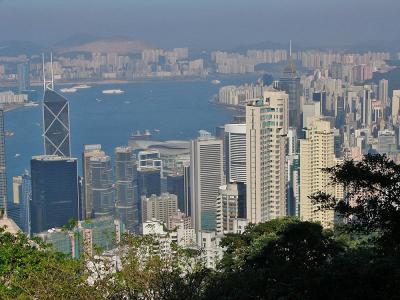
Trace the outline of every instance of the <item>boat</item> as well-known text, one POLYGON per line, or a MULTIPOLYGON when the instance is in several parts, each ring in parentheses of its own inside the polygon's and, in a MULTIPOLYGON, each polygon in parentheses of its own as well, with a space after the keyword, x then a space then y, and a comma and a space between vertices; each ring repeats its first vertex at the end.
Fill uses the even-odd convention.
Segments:
POLYGON ((217 80, 212 80, 211 82, 212 84, 217 85, 221 83, 221 81, 217 80))
POLYGON ((14 134, 14 132, 10 131, 5 131, 4 134, 6 137, 12 137, 14 134))
POLYGON ((63 93, 73 93, 77 92, 77 89, 73 87, 74 88, 65 88, 59 90, 63 93))
POLYGON ((104 100, 97 98, 96 99, 97 102, 102 102, 104 100))
POLYGON ((123 94, 124 92, 123 90, 119 89, 113 89, 109 90, 103 90, 102 93, 105 94, 123 94))
POLYGON ((72 87, 75 89, 86 89, 91 88, 91 86, 83 84, 84 85, 79 85, 72 87))
POLYGON ((16 158, 20 157, 20 154, 19 153, 15 154, 14 158, 15 157, 16 158))
POLYGON ((24 103, 24 107, 34 107, 39 106, 39 103, 35 102, 31 102, 33 101, 29 102, 25 104, 24 103))
POLYGON ((135 140, 148 140, 153 136, 147 128, 143 133, 138 130, 130 135, 130 139, 134 141, 135 140))

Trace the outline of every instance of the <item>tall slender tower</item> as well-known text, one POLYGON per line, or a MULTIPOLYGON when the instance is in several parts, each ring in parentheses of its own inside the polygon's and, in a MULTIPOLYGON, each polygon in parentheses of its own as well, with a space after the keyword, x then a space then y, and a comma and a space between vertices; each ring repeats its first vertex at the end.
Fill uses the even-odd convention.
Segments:
POLYGON ((332 186, 329 173, 324 172, 324 168, 332 167, 340 162, 335 158, 334 147, 334 131, 331 126, 330 121, 320 117, 309 118, 309 123, 306 132, 306 138, 300 140, 300 216, 303 220, 320 222, 325 227, 329 227, 333 225, 334 219, 334 210, 318 210, 309 197, 311 195, 320 191, 328 193, 338 198, 343 197, 343 190, 338 186, 332 186))
POLYGON ((43 60, 44 97, 43 100, 43 125, 44 149, 45 155, 55 155, 65 157, 71 157, 70 142, 70 131, 69 108, 69 104, 68 100, 56 92, 54 90, 54 81, 52 61, 52 55, 51 57, 51 81, 47 83, 45 78, 44 57, 43 60))
POLYGON ((132 232, 138 231, 139 227, 138 201, 137 170, 136 162, 132 153, 132 149, 128 147, 117 147, 115 150, 115 163, 116 195, 116 217, 125 225, 126 229, 132 232))
POLYGON ((83 197, 82 210, 82 214, 84 219, 89 219, 92 217, 93 209, 93 205, 91 189, 91 185, 90 162, 90 157, 100 157, 105 156, 105 152, 101 150, 101 144, 93 144, 91 145, 84 145, 84 151, 82 155, 83 180, 83 186, 82 184, 83 189, 82 193, 83 197))
POLYGON ((289 126, 297 128, 298 132, 301 132, 302 128, 301 112, 300 103, 301 91, 300 78, 297 73, 292 57, 291 42, 290 43, 290 48, 288 60, 288 65, 284 68, 282 76, 279 81, 279 88, 287 93, 289 98, 289 126))
POLYGON ((190 152, 191 157, 190 174, 191 201, 192 201, 191 209, 192 211, 191 215, 195 231, 198 232, 204 230, 216 230, 216 203, 219 191, 219 187, 223 184, 223 141, 215 138, 207 131, 201 130, 199 138, 191 141, 190 152))
POLYGON ((92 205, 93 217, 114 216, 114 210, 115 206, 114 199, 113 172, 111 162, 111 158, 107 155, 102 156, 94 156, 90 158, 89 166, 90 168, 90 180, 91 184, 90 189, 92 205))
POLYGON ((260 99, 249 101, 246 107, 246 174, 247 184, 246 199, 247 219, 252 223, 264 222, 279 217, 286 215, 286 203, 285 190, 286 184, 285 161, 286 139, 288 127, 287 108, 288 96, 285 92, 274 90, 269 90, 264 92, 264 99, 260 99))
POLYGON ((5 149, 5 144, 4 123, 4 113, 2 108, 0 108, 0 210, 3 210, 6 214, 7 212, 7 185, 6 170, 5 149))

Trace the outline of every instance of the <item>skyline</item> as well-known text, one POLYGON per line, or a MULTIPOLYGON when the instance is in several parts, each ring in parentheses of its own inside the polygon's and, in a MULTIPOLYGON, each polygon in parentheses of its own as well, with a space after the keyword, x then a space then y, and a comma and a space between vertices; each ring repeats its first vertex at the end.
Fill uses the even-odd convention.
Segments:
POLYGON ((400 2, 393 0, 374 1, 370 0, 353 0, 349 3, 344 0, 338 0, 333 3, 321 3, 317 0, 303 0, 300 4, 294 0, 279 1, 275 0, 265 1, 255 0, 243 1, 235 0, 231 1, 221 0, 214 1, 205 0, 200 3, 175 0, 164 2, 160 0, 140 1, 117 0, 112 2, 87 0, 56 1, 40 0, 32 2, 21 0, 2 0, 0 4, 0 27, 9 29, 0 35, 0 41, 15 40, 24 40, 42 44, 51 45, 75 35, 87 34, 100 37, 125 36, 144 41, 159 47, 187 46, 192 48, 203 49, 231 48, 243 45, 269 41, 285 43, 291 38, 296 45, 305 46, 347 46, 377 41, 393 41, 397 39, 390 33, 400 29, 400 25, 396 20, 396 15, 400 8, 400 2))

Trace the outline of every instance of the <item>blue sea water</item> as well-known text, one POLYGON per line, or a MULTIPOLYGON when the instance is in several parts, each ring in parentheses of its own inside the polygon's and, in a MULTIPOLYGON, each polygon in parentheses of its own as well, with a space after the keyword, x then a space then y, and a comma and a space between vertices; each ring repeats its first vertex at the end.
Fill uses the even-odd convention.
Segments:
MULTIPOLYGON (((166 81, 104 85, 95 85, 91 88, 79 90, 75 93, 64 94, 70 102, 70 118, 72 155, 80 159, 84 144, 100 143, 107 154, 112 155, 115 147, 128 144, 129 135, 135 130, 148 130, 160 129, 160 133, 153 137, 158 140, 181 139, 185 140, 195 138, 199 129, 205 129, 213 132, 216 126, 229 122, 237 112, 208 102, 217 93, 220 86, 214 85, 208 79, 198 81, 166 81), (101 90, 117 88, 124 90, 125 94, 113 95, 103 95, 101 90)), ((11 195, 12 184, 12 176, 19 175, 30 168, 30 160, 33 155, 43 155, 42 120, 42 106, 26 107, 6 112, 5 117, 5 129, 14 132, 14 136, 6 138, 7 175, 8 179, 9 195, 11 195)), ((224 85, 248 83, 256 80, 255 75, 220 79, 224 85)))

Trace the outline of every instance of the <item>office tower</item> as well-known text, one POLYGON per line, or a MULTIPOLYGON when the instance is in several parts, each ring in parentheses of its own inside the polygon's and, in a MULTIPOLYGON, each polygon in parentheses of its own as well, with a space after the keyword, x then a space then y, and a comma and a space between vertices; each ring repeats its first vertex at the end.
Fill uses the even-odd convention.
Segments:
POLYGON ((191 183, 190 176, 190 164, 184 164, 183 166, 184 186, 184 209, 181 211, 184 212, 186 216, 191 216, 191 194, 190 181, 191 183))
POLYGON ((56 155, 64 157, 70 157, 71 153, 70 148, 70 132, 69 109, 69 102, 62 96, 50 88, 46 88, 44 95, 43 110, 43 121, 44 130, 43 134, 44 140, 44 149, 45 155, 56 155))
POLYGON ((7 214, 7 184, 6 169, 5 148, 5 141, 4 120, 4 112, 2 108, 0 108, 0 210, 4 210, 7 214))
POLYGON ((397 124, 398 122, 398 118, 400 110, 400 90, 393 90, 392 104, 391 107, 391 115, 393 124, 397 124))
POLYGON ((31 227, 31 232, 35 234, 54 227, 60 227, 66 225, 70 219, 79 220, 78 208, 79 206, 77 163, 77 158, 67 158, 56 156, 50 156, 44 155, 42 156, 36 156, 32 157, 31 162, 32 198, 30 209, 31 227))
POLYGON ((160 157, 160 152, 157 150, 147 150, 145 151, 140 151, 138 154, 138 170, 142 170, 147 168, 160 170, 161 174, 162 177, 163 173, 163 170, 162 161, 160 157))
POLYGON ((333 225, 334 219, 334 210, 318 210, 316 205, 313 204, 309 196, 317 192, 325 192, 339 198, 343 198, 343 190, 340 192, 340 187, 331 185, 331 181, 330 174, 324 171, 325 168, 332 167, 340 162, 335 158, 334 149, 334 132, 329 121, 322 117, 310 119, 310 123, 306 130, 306 134, 305 139, 300 139, 300 216, 303 220, 320 222, 325 227, 329 227, 333 225))
POLYGON ((246 191, 244 183, 229 183, 229 184, 220 186, 216 204, 217 208, 216 225, 216 230, 218 234, 233 233, 234 231, 234 225, 236 219, 245 217, 245 199, 246 191))
POLYGON ((117 147, 115 150, 115 177, 116 181, 115 185, 116 195, 116 218, 120 220, 130 232, 137 232, 139 228, 139 214, 138 210, 139 206, 138 203, 139 199, 137 181, 137 168, 135 158, 132 152, 132 149, 128 147, 117 147))
POLYGON ((287 168, 287 214, 290 216, 298 216, 299 194, 299 171, 300 163, 298 149, 298 143, 297 132, 296 128, 288 128, 288 140, 287 149, 288 149, 286 158, 287 168))
POLYGON ((379 100, 381 101, 382 105, 384 108, 388 106, 388 80, 384 79, 381 79, 379 82, 379 100))
POLYGON ((185 198, 184 175, 176 174, 172 174, 167 176, 167 191, 168 193, 176 195, 178 200, 178 207, 181 212, 185 212, 185 198))
POLYGON ((17 65, 18 86, 18 89, 19 93, 30 89, 30 67, 29 62, 25 62, 17 65))
POLYGON ((227 183, 234 182, 239 182, 246 183, 246 124, 225 124, 225 134, 224 145, 225 157, 226 175, 226 179, 227 183))
POLYGON ((153 194, 156 195, 160 195, 161 193, 161 176, 160 171, 159 169, 151 168, 144 168, 146 169, 138 170, 138 185, 139 197, 143 195, 147 196, 145 197, 149 197, 153 194))
POLYGON ((327 96, 325 91, 320 91, 318 92, 314 92, 312 98, 313 96, 313 102, 316 102, 320 104, 320 114, 324 116, 330 116, 332 108, 329 105, 327 101, 327 96))
POLYGON ((191 141, 190 152, 191 157, 190 174, 191 199, 192 203, 191 207, 192 211, 191 215, 195 231, 198 232, 202 230, 215 230, 216 226, 216 202, 220 186, 223 184, 223 141, 215 138, 208 131, 200 130, 200 135, 197 139, 191 141))
POLYGON ((246 165, 247 191, 246 195, 247 219, 252 223, 264 222, 279 217, 286 215, 286 181, 285 164, 286 138, 288 127, 287 107, 288 103, 288 95, 284 92, 273 90, 264 91, 264 99, 255 100, 249 101, 246 107, 246 165))
POLYGON ((90 180, 91 184, 90 189, 92 205, 93 216, 94 218, 114 215, 115 201, 114 195, 113 176, 113 171, 111 163, 111 158, 107 155, 102 156, 94 156, 90 158, 89 166, 90 170, 90 180))
POLYGON ((372 123, 372 98, 371 91, 368 86, 365 86, 363 92, 362 91, 361 106, 361 123, 364 128, 370 127, 372 123))
POLYGON ((301 115, 300 99, 301 95, 301 91, 300 78, 297 74, 297 72, 291 56, 291 49, 290 54, 288 60, 288 65, 284 69, 283 74, 279 81, 279 89, 284 91, 288 94, 289 104, 288 103, 289 111, 289 126, 297 128, 298 132, 302 132, 301 131, 302 126, 300 117, 301 115))
POLYGON ((101 157, 105 156, 105 152, 101 150, 101 145, 97 144, 91 145, 84 145, 84 151, 82 155, 83 180, 82 185, 83 190, 82 193, 83 197, 82 201, 83 219, 88 219, 92 218, 93 208, 92 202, 91 185, 90 162, 90 157, 101 157))
POLYGON ((142 196, 141 200, 142 202, 142 222, 152 221, 154 219, 162 222, 166 224, 168 223, 170 217, 172 217, 178 210, 178 205, 177 196, 172 194, 166 193, 162 193, 160 196, 152 195, 150 197, 142 196))
POLYGON ((29 210, 31 198, 31 179, 27 171, 26 171, 24 175, 20 176, 13 176, 13 199, 14 205, 18 206, 18 211, 17 209, 18 215, 14 219, 14 220, 23 232, 30 236, 30 214, 29 210))

